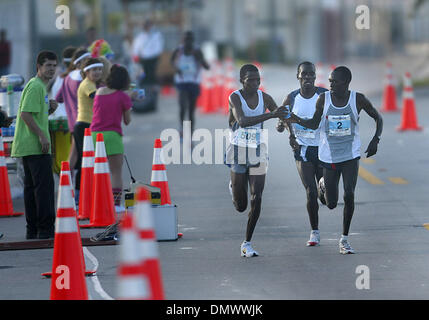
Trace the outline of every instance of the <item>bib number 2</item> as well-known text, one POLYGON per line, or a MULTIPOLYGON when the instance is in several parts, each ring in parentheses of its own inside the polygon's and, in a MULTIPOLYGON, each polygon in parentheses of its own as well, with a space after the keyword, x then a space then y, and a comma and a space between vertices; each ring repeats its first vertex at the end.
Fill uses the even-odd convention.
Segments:
POLYGON ((328 132, 330 137, 331 136, 346 136, 351 135, 351 120, 350 115, 329 115, 328 118, 329 128, 328 132))

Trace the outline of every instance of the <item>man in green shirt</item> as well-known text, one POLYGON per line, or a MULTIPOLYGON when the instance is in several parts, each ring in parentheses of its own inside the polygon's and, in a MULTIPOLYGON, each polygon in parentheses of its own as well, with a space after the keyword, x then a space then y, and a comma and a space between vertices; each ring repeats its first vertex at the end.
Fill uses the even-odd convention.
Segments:
POLYGON ((41 51, 37 58, 37 75, 28 82, 22 93, 17 118, 14 140, 12 146, 11 157, 22 157, 24 172, 24 200, 27 225, 26 239, 44 239, 53 238, 55 233, 54 222, 55 224, 54 186, 48 116, 56 110, 58 104, 53 100, 49 100, 46 87, 49 81, 54 77, 57 63, 57 57, 55 53, 50 51, 41 51))

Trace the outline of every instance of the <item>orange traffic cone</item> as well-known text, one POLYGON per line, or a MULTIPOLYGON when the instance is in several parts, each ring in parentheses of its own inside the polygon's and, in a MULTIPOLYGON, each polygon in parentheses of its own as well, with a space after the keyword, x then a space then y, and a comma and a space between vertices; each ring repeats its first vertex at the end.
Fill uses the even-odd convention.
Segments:
POLYGON ((0 217, 11 217, 20 216, 25 213, 19 212, 13 212, 13 204, 11 196, 7 167, 5 159, 4 146, 1 134, 1 129, 0 132, 0 217))
POLYGON ((168 181, 167 178, 165 164, 164 164, 161 156, 162 148, 162 143, 160 139, 156 139, 154 145, 153 164, 152 168, 151 185, 160 188, 161 194, 161 205, 167 204, 171 204, 168 181))
POLYGON ((234 71, 234 65, 232 59, 228 58, 225 62, 225 83, 222 98, 222 109, 224 114, 228 114, 229 110, 229 97, 234 91, 238 89, 238 87, 235 76, 234 71))
MULTIPOLYGON (((65 161, 62 161, 61 163, 60 182, 62 176, 67 176, 69 180, 70 182, 71 180, 72 182, 69 162, 65 161)), ((85 276, 89 276, 94 275, 96 271, 92 270, 87 272, 84 257, 82 249, 82 243, 80 231, 80 228, 78 228, 78 233, 79 233, 78 237, 80 246, 82 253, 82 264, 84 268, 83 271, 84 269, 85 276)), ((75 211, 75 215, 77 215, 76 210, 74 193, 74 189, 72 184, 70 184, 71 196, 73 200, 73 208, 75 211)), ((46 273, 42 273, 42 276, 48 277, 52 277, 52 272, 44 272, 46 273)), ((77 225, 79 225, 78 221, 76 216, 76 221, 77 225)))
POLYGON ((82 220, 91 218, 90 217, 92 201, 93 184, 94 166, 94 155, 95 157, 93 140, 91 134, 91 130, 86 127, 85 132, 83 150, 82 162, 81 169, 81 179, 79 199, 79 212, 78 219, 82 220))
POLYGON ((208 75, 208 71, 204 70, 202 72, 201 78, 201 91, 196 103, 197 108, 199 108, 203 109, 204 107, 205 102, 208 98, 206 97, 208 93, 207 83, 208 75))
POLYGON ((323 88, 327 88, 325 80, 325 75, 324 68, 323 64, 319 62, 319 63, 316 64, 316 86, 319 87, 323 88))
POLYGON ((415 108, 415 104, 411 79, 411 76, 409 72, 406 72, 404 80, 403 99, 402 116, 401 125, 397 129, 398 131, 413 130, 423 130, 417 123, 417 117, 415 108))
POLYGON ((161 91, 161 95, 164 96, 173 96, 175 93, 175 91, 173 87, 169 85, 164 85, 163 87, 162 85, 161 91))
POLYGON ((60 177, 60 184, 58 196, 58 203, 55 232, 53 260, 51 288, 50 300, 87 300, 88 296, 84 272, 82 249, 77 221, 76 212, 74 208, 74 200, 71 195, 71 186, 68 175, 65 174, 60 177))
POLYGON ((225 77, 224 76, 221 63, 217 60, 214 64, 214 86, 213 90, 214 94, 213 100, 215 110, 219 110, 222 106, 222 95, 224 88, 225 77))
POLYGON ((81 228, 102 227, 106 227, 116 222, 116 220, 111 183, 109 167, 105 148, 103 134, 101 133, 97 133, 96 140, 96 149, 93 182, 93 196, 91 208, 90 223, 86 225, 80 225, 81 228))
POLYGON ((146 275, 150 282, 151 293, 150 300, 163 300, 165 299, 162 281, 161 269, 158 257, 158 250, 154 226, 154 219, 151 207, 149 192, 140 186, 137 190, 137 202, 135 214, 135 219, 136 227, 139 237, 139 254, 140 260, 144 268, 146 275))
MULTIPOLYGON (((74 189, 72 181, 71 173, 70 168, 69 162, 67 161, 62 161, 61 163, 61 167, 60 176, 61 178, 61 175, 66 174, 68 175, 71 186, 71 191, 73 199, 74 199, 75 196, 74 189)), ((74 207, 75 209, 77 208, 75 207, 74 207)))
POLYGON ((134 226, 132 213, 128 213, 122 220, 120 228, 120 245, 119 249, 120 253, 120 263, 117 274, 118 276, 118 299, 125 300, 146 300, 150 299, 149 282, 144 271, 144 267, 141 262, 139 254, 138 241, 138 237, 134 226))
POLYGON ((383 95, 383 104, 381 110, 383 112, 394 112, 399 111, 396 101, 396 90, 393 82, 393 78, 392 65, 389 61, 386 65, 387 66, 386 73, 385 85, 383 95))
POLYGON ((204 113, 212 113, 216 111, 215 100, 214 83, 214 79, 213 74, 211 70, 205 70, 203 73, 203 77, 200 103, 202 108, 200 109, 204 113))

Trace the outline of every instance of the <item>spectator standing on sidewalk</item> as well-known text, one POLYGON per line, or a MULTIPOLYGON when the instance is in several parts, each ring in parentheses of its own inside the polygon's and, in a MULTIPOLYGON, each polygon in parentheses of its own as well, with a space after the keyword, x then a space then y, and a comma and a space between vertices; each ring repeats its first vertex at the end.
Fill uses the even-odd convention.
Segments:
POLYGON ((163 51, 164 45, 164 40, 162 35, 160 31, 155 28, 153 23, 151 20, 147 20, 143 26, 143 31, 134 39, 133 46, 133 58, 135 62, 140 62, 143 68, 144 76, 140 84, 141 86, 148 85, 155 85, 157 82, 156 73, 158 62, 160 56, 163 51))
POLYGON ((21 96, 17 118, 14 140, 12 146, 11 157, 22 158, 24 170, 24 201, 27 226, 26 239, 46 239, 54 237, 55 208, 54 203, 54 185, 48 115, 56 111, 57 101, 48 99, 47 84, 54 77, 58 60, 56 54, 51 51, 41 51, 37 57, 37 75, 30 80, 25 87, 21 96))

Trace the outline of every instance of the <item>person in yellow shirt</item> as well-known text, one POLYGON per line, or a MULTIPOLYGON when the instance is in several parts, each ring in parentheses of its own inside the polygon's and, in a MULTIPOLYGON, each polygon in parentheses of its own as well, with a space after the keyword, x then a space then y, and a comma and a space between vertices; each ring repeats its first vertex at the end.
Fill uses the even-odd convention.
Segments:
MULTIPOLYGON (((73 133, 78 155, 78 162, 82 160, 83 146, 84 135, 85 129, 90 127, 93 115, 93 103, 98 84, 100 83, 103 73, 103 64, 99 59, 93 58, 89 58, 85 63, 81 72, 83 79, 78 88, 78 108, 77 119, 75 124, 73 133)), ((80 186, 75 186, 76 190, 75 195, 76 202, 79 198, 79 192, 80 186)), ((80 182, 80 170, 78 170, 76 180, 80 182)))

